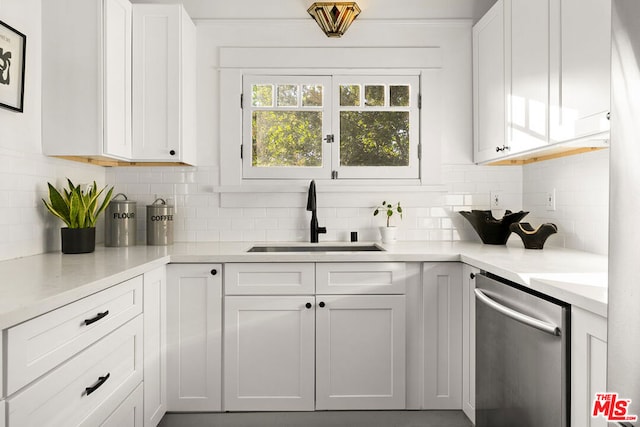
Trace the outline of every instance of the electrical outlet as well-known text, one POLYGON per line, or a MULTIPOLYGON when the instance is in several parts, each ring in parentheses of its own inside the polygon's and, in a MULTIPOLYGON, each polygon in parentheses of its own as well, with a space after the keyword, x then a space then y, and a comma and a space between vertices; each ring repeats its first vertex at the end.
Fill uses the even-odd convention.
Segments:
POLYGON ((501 209, 503 208, 502 201, 502 193, 499 191, 492 191, 490 194, 490 205, 491 209, 501 209))
POLYGON ((547 212, 548 211, 555 211, 556 209, 556 192, 555 188, 550 191, 546 193, 546 197, 545 202, 547 212))

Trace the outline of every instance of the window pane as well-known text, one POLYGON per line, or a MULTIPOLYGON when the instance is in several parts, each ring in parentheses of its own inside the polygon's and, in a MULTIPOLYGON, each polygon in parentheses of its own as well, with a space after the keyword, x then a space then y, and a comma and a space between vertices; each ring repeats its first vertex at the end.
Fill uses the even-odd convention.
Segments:
POLYGON ((322 107, 323 103, 323 89, 322 85, 302 85, 302 107, 322 107))
POLYGON ((286 167, 290 166, 301 167, 322 167, 322 112, 316 111, 254 111, 252 115, 252 165, 258 167, 286 167))
POLYGON ((340 106, 360 106, 360 85, 340 85, 340 106))
POLYGON ((298 107, 298 85, 278 85, 278 90, 277 105, 280 107, 298 107))
POLYGON ((390 106, 395 107, 408 107, 410 104, 410 93, 409 86, 404 85, 400 86, 390 86, 390 106))
POLYGON ((255 107, 269 107, 273 106, 273 85, 252 85, 252 105, 255 107))
POLYGON ((409 112, 376 112, 342 111, 340 115, 340 166, 409 166, 409 112))
POLYGON ((384 106, 385 100, 385 87, 380 85, 371 86, 367 85, 365 88, 365 106, 384 106))

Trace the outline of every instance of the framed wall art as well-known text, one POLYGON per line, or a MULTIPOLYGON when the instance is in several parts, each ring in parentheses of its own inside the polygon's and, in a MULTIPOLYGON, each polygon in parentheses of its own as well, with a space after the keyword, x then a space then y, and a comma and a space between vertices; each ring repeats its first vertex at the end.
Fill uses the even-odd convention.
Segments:
POLYGON ((6 108, 18 112, 23 112, 25 68, 26 44, 26 36, 20 32, 0 20, 0 107, 6 108))

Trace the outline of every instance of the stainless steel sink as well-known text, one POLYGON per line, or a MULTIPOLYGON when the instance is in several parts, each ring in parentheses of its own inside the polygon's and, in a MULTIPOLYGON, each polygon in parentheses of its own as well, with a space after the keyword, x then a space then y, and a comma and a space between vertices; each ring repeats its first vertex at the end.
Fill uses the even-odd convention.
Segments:
POLYGON ((360 245, 319 245, 315 244, 313 245, 292 245, 288 246, 282 245, 275 245, 253 246, 246 252, 361 252, 384 251, 386 250, 376 244, 360 245))

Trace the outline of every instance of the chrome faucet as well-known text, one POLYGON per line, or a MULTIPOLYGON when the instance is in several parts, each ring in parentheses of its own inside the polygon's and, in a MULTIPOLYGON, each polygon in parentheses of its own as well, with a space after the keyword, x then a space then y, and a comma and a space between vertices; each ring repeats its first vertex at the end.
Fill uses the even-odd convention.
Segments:
POLYGON ((313 179, 310 183, 308 193, 307 207, 306 210, 312 212, 311 220, 310 225, 310 243, 318 243, 319 234, 323 234, 327 232, 326 227, 319 227, 318 224, 317 214, 316 191, 315 181, 313 179))

